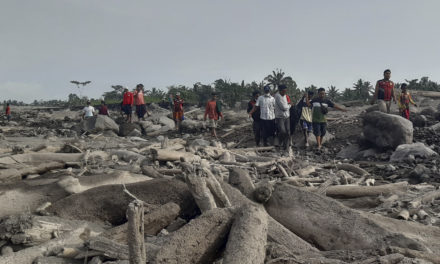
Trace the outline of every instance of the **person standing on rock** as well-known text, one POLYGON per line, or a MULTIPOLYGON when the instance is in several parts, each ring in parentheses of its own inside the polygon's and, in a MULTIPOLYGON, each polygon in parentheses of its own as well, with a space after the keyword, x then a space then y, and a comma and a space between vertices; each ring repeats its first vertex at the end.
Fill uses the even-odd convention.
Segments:
POLYGON ((275 128, 275 101, 274 97, 270 94, 270 90, 271 90, 269 86, 264 86, 264 95, 260 96, 256 102, 253 109, 249 113, 250 118, 255 111, 260 110, 260 115, 262 132, 263 136, 263 145, 268 147, 268 138, 274 136, 275 128))
POLYGON ((8 102, 6 105, 5 117, 6 116, 8 122, 10 122, 11 116, 11 110, 10 105, 8 102))
POLYGON ((300 102, 299 101, 298 106, 301 110, 300 121, 300 123, 304 136, 305 144, 305 148, 309 146, 308 138, 311 133, 313 128, 312 123, 312 108, 311 101, 313 97, 314 93, 313 91, 308 91, 302 98, 300 102))
POLYGON ((83 108, 83 112, 82 117, 84 119, 89 118, 94 116, 95 110, 93 106, 91 106, 91 102, 89 101, 87 101, 87 106, 83 108))
POLYGON ((144 90, 143 92, 144 87, 143 84, 139 84, 136 86, 136 90, 135 90, 133 95, 134 97, 136 108, 136 112, 138 119, 139 122, 141 119, 144 120, 144 116, 147 112, 146 106, 144 98, 144 90))
MULTIPOLYGON (((257 148, 260 144, 261 136, 261 125, 260 110, 258 109, 251 115, 253 122, 253 132, 255 137, 255 141, 257 148)), ((252 100, 248 102, 247 113, 250 113, 254 107, 260 95, 260 92, 256 90, 252 94, 252 100)))
POLYGON ((104 115, 109 116, 108 109, 104 100, 102 100, 101 103, 101 105, 99 109, 98 115, 104 115))
POLYGON ((180 128, 181 123, 183 120, 184 116, 183 109, 183 105, 184 101, 180 96, 180 92, 176 92, 175 99, 174 97, 173 104, 173 118, 175 123, 175 127, 176 131, 181 131, 180 128))
POLYGON ((217 93, 213 92, 212 95, 212 99, 207 102, 204 115, 204 121, 206 121, 208 116, 209 120, 209 126, 211 129, 211 136, 215 138, 217 138, 216 129, 218 120, 224 117, 223 116, 223 115, 217 104, 217 93))
POLYGON ((318 88, 318 97, 312 100, 310 103, 312 106, 312 120, 313 132, 316 138, 318 151, 322 148, 322 142, 326 132, 327 123, 326 116, 328 112, 328 107, 331 107, 341 111, 345 111, 347 110, 338 106, 328 99, 325 98, 325 88, 318 88))
POLYGON ((123 111, 126 116, 126 120, 124 121, 131 123, 132 121, 132 113, 133 97, 133 93, 132 93, 127 89, 129 88, 125 88, 124 91, 123 97, 122 108, 123 111))
POLYGON ((396 99, 394 89, 394 84, 390 79, 391 75, 391 71, 388 69, 384 71, 384 79, 377 81, 375 89, 375 92, 372 100, 372 104, 373 104, 377 101, 379 107, 379 111, 383 112, 390 113, 391 105, 391 100, 393 100, 395 104, 396 103, 396 99))
POLYGON ((277 128, 278 133, 279 143, 284 153, 290 155, 291 150, 290 147, 290 106, 291 108, 290 102, 290 98, 288 101, 286 93, 288 88, 284 85, 279 85, 278 88, 279 92, 275 96, 275 117, 276 117, 275 121, 277 128))
POLYGON ((409 120, 410 114, 410 110, 409 105, 411 104, 417 107, 417 105, 413 100, 410 94, 407 90, 407 83, 406 85, 405 83, 401 85, 401 93, 398 99, 399 111, 400 109, 401 116, 409 120))

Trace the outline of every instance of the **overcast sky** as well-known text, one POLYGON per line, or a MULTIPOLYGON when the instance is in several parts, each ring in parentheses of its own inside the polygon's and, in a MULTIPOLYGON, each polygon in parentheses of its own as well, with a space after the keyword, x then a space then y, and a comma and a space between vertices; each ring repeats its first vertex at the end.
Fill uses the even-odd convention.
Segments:
POLYGON ((221 0, 169 0, 154 1, 90 0, 0 0, 0 100, 13 99, 31 102, 35 99, 66 99, 68 94, 77 91, 71 80, 92 81, 83 94, 97 99, 115 83, 133 87, 138 83, 143 83, 147 89, 153 87, 164 89, 173 84, 191 85, 196 82, 211 83, 218 78, 226 78, 238 82, 260 81, 275 68, 281 68, 296 81, 300 88, 313 84, 324 87, 334 85, 339 89, 350 87, 359 78, 374 82, 381 77, 384 69, 391 68, 393 81, 401 82, 407 79, 429 76, 434 81, 440 82, 440 15, 440 1, 436 0, 330 0, 295 1, 291 0, 221 0))

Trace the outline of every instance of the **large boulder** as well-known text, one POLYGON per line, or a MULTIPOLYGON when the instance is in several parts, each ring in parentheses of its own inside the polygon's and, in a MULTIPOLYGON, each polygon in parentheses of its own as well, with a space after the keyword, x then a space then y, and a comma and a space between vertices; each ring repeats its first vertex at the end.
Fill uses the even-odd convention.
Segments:
POLYGON ((425 108, 419 113, 426 116, 429 116, 434 117, 436 112, 437 112, 435 108, 430 106, 430 107, 425 108))
POLYGON ((417 158, 415 157, 422 158, 426 158, 430 156, 437 155, 437 153, 433 150, 422 143, 418 142, 420 143, 407 144, 399 145, 390 158, 391 163, 392 162, 399 162, 404 161, 410 158, 417 158))
POLYGON ((127 136, 138 136, 140 132, 141 131, 142 131, 141 127, 137 124, 133 123, 122 123, 119 127, 119 135, 124 137, 127 136), (138 130, 138 132, 134 132, 134 130, 138 130))
POLYGON ((429 127, 430 129, 436 132, 440 132, 440 123, 436 123, 438 124, 435 124, 429 127))
POLYGON ((408 144, 412 143, 413 139, 413 127, 412 122, 400 116, 375 111, 365 114, 363 120, 363 133, 366 141, 370 142, 375 146, 381 148, 390 148, 394 149, 398 146, 404 144, 408 144))
POLYGON ((412 120, 414 126, 417 127, 425 127, 427 125, 427 121, 428 121, 425 115, 415 115, 413 119, 412 120))
POLYGON ((119 127, 114 120, 109 117, 105 115, 98 115, 96 116, 90 117, 83 120, 81 122, 80 126, 83 131, 86 131, 94 133, 99 132, 110 130, 116 132, 116 134, 119 130, 119 127))
POLYGON ((166 116, 160 116, 158 120, 158 123, 164 126, 166 126, 170 128, 170 129, 174 128, 175 125, 173 120, 169 118, 166 116))

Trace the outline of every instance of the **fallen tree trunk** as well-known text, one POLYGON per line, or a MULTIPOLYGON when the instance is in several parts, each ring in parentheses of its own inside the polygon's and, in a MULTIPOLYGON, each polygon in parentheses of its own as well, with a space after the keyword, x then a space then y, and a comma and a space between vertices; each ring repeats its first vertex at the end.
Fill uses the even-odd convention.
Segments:
POLYGON ((254 191, 255 187, 249 174, 248 170, 243 169, 239 168, 232 168, 228 171, 230 171, 229 178, 229 184, 230 184, 241 191, 240 192, 244 194, 246 197, 251 198, 254 191))
POLYGON ((276 184, 271 198, 266 205, 266 209, 270 215, 290 230, 304 239, 316 245, 321 249, 328 250, 347 249, 345 250, 375 249, 393 246, 416 249, 423 251, 433 251, 440 252, 440 242, 432 242, 440 239, 440 230, 432 228, 427 232, 428 227, 420 225, 411 225, 407 222, 393 222, 398 220, 382 217, 376 215, 353 210, 346 207, 334 200, 284 184, 276 184), (429 236, 420 237, 419 229, 424 229, 429 236), (399 224, 399 228, 394 227, 399 224))
POLYGON ((185 162, 192 162, 196 160, 197 160, 197 156, 189 152, 184 152, 165 149, 155 149, 153 147, 150 151, 152 155, 153 160, 164 161, 181 161, 182 158, 185 162))
MULTIPOLYGON (((175 219, 179 216, 180 212, 180 206, 172 202, 170 202, 155 209, 149 212, 144 215, 144 230, 145 234, 154 236, 158 234, 162 229, 166 227, 175 219)), ((110 229, 104 232, 101 236, 105 237, 120 243, 126 243, 127 239, 127 232, 128 224, 126 223, 110 229)))
POLYGON ((146 264, 146 253, 144 237, 144 212, 143 201, 135 200, 129 204, 127 212, 128 224, 128 238, 127 240, 129 252, 129 256, 130 264, 146 264))
POLYGON ((0 264, 15 264, 19 263, 24 264, 31 264, 35 258, 46 255, 49 255, 56 249, 62 248, 66 245, 82 245, 84 241, 82 240, 83 234, 88 230, 89 235, 96 235, 102 232, 104 230, 98 226, 93 226, 85 223, 72 230, 62 234, 58 237, 37 246, 32 247, 24 249, 7 256, 2 256, 0 259, 0 264))
POLYGON ((129 258, 129 247, 125 244, 121 244, 104 237, 100 236, 98 236, 93 238, 88 241, 87 246, 89 249, 98 251, 103 252, 104 256, 116 259, 123 260, 128 260, 129 258))
POLYGON ((85 154, 82 153, 27 153, 25 154, 18 154, 6 157, 0 158, 0 164, 5 164, 28 163, 34 163, 55 162, 59 162, 63 163, 72 162, 76 162, 81 161, 85 154))
POLYGON ((409 206, 411 209, 418 208, 423 204, 431 202, 436 199, 440 198, 440 188, 439 190, 435 190, 427 193, 423 195, 418 197, 409 203, 409 206))
POLYGON ((395 183, 376 186, 369 186, 347 185, 341 185, 329 186, 325 192, 326 196, 337 198, 354 198, 368 196, 374 196, 395 194, 401 192, 406 192, 408 188, 408 182, 398 182, 400 183, 395 183))
POLYGON ((17 181, 22 179, 22 177, 32 174, 40 174, 55 169, 59 169, 64 168, 64 163, 58 162, 49 162, 47 163, 39 164, 38 166, 32 167, 28 167, 17 169, 11 169, 1 170, 0 173, 0 183, 4 183, 17 181))
POLYGON ((243 205, 236 214, 228 239, 222 264, 260 264, 264 263, 265 257, 265 247, 266 245, 268 224, 267 215, 263 208, 255 206, 249 203, 250 204, 243 205))
POLYGON ((204 213, 200 216, 178 230, 171 234, 169 240, 160 249, 156 255, 154 263, 158 264, 179 263, 183 264, 206 263, 211 263, 217 257, 216 253, 223 245, 232 224, 233 212, 227 208, 217 208, 204 213))

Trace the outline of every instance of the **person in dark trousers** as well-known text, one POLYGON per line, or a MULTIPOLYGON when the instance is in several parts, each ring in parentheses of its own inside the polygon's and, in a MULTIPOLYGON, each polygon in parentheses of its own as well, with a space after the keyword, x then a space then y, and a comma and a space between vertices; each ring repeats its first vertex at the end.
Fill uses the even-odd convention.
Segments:
POLYGON ((320 150, 322 146, 322 142, 324 135, 325 137, 327 124, 326 116, 328 112, 328 107, 331 107, 341 111, 345 111, 347 110, 338 106, 328 99, 325 98, 325 88, 318 88, 318 97, 314 99, 310 102, 312 106, 312 120, 313 132, 316 138, 318 150, 320 150))
POLYGON ((224 117, 223 116, 221 108, 221 105, 219 101, 217 101, 217 93, 213 92, 211 100, 208 101, 205 108, 204 121, 206 121, 208 116, 209 120, 209 124, 208 125, 211 129, 211 136, 215 138, 217 138, 216 129, 218 121, 219 120, 224 117))
MULTIPOLYGON (((260 110, 258 109, 252 114, 253 126, 253 134, 254 132, 256 146, 260 146, 261 134, 261 125, 260 110)), ((254 107, 260 95, 260 91, 255 91, 252 93, 252 97, 253 97, 251 101, 249 101, 247 109, 247 113, 250 113, 254 107)))
POLYGON ((263 142, 264 146, 268 146, 268 139, 274 136, 275 128, 275 99, 270 93, 271 90, 269 86, 264 86, 264 95, 259 96, 256 103, 253 108, 249 113, 249 117, 252 117, 252 114, 258 110, 260 110, 260 115, 261 123, 260 123, 262 130, 263 142))
POLYGON ((405 83, 401 85, 401 93, 398 99, 399 106, 399 110, 401 114, 401 116, 409 120, 410 116, 410 104, 411 104, 417 107, 417 105, 413 100, 411 95, 407 90, 407 83, 406 85, 405 83))
POLYGON ((277 128, 279 140, 280 145, 285 154, 290 155, 291 150, 290 147, 290 106, 286 93, 288 88, 284 85, 279 85, 278 92, 275 96, 275 113, 276 121, 275 121, 277 128))
POLYGON ((127 89, 129 88, 125 88, 124 91, 123 98, 122 109, 126 116, 126 122, 132 123, 132 106, 134 102, 133 95, 134 94, 127 89))
POLYGON ((104 100, 103 101, 102 99, 101 104, 98 114, 101 115, 105 115, 109 116, 108 109, 104 100))
POLYGON ((308 138, 310 134, 311 134, 313 129, 312 124, 312 108, 311 101, 314 95, 314 91, 308 91, 302 98, 298 104, 298 108, 300 109, 300 124, 303 132, 305 143, 305 147, 309 147, 308 138))
POLYGON ((5 114, 7 118, 7 121, 10 122, 11 116, 11 110, 10 105, 8 102, 6 105, 6 109, 5 114))

